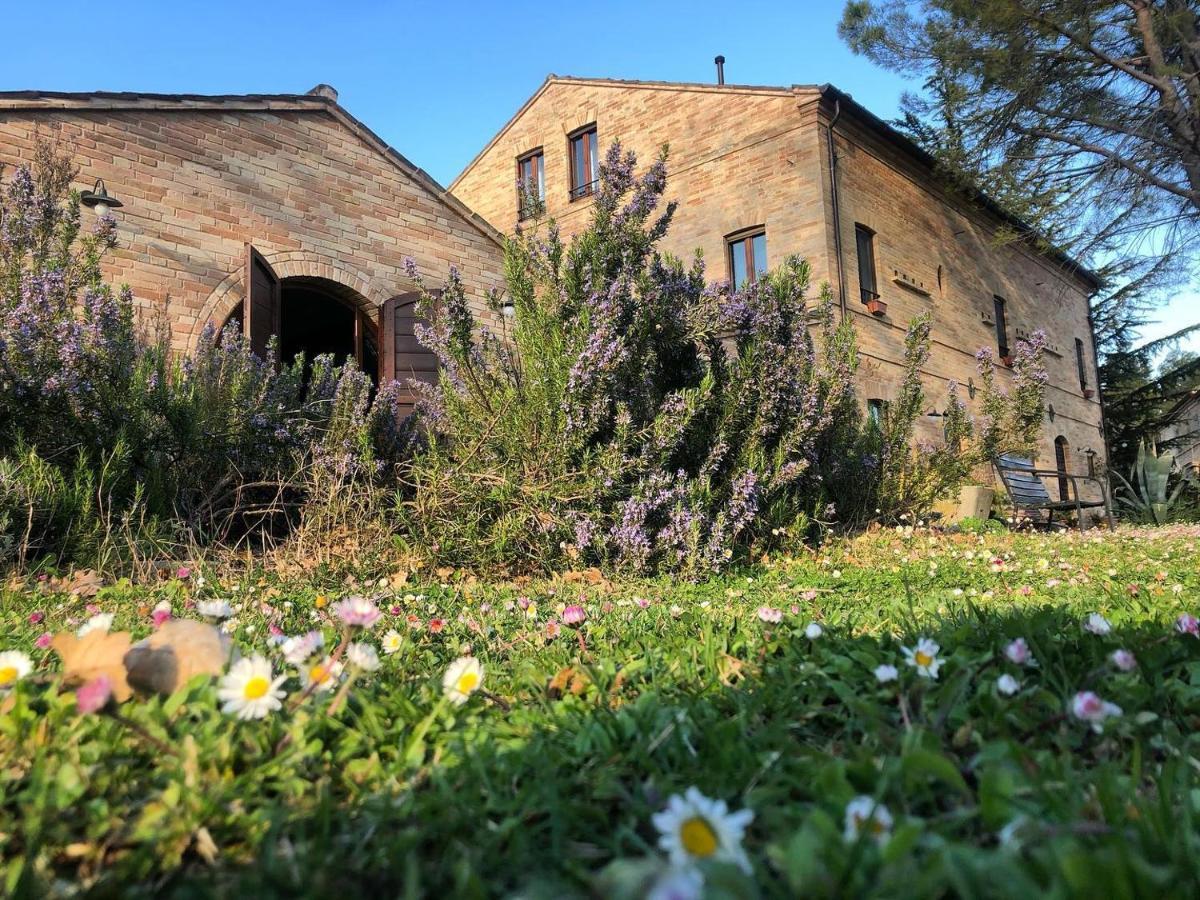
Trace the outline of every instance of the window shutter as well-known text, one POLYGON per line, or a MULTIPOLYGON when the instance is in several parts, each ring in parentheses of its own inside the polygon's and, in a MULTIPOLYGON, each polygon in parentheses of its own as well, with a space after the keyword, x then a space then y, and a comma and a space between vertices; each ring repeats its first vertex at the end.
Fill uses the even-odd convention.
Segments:
POLYGON ((270 338, 280 333, 281 304, 280 299, 281 292, 279 279, 269 264, 253 246, 246 243, 246 273, 245 277, 246 293, 244 304, 245 333, 248 337, 252 352, 265 359, 270 338))
POLYGON ((417 314, 417 306, 420 296, 416 291, 389 298, 380 309, 380 366, 381 384, 393 381, 399 382, 401 389, 401 405, 410 413, 418 396, 408 383, 413 380, 433 384, 437 383, 437 359, 434 353, 422 345, 415 335, 416 325, 421 321, 417 314))

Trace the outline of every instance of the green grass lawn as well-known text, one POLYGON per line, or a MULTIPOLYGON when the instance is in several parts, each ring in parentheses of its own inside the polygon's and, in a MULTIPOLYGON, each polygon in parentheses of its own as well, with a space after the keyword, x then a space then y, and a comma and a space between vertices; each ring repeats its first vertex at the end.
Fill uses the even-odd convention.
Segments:
POLYGON ((1200 894, 1200 640, 1176 627, 1180 614, 1200 614, 1200 528, 1052 536, 875 534, 756 566, 704 584, 599 581, 583 576, 524 584, 487 584, 444 572, 413 575, 402 585, 348 586, 344 572, 289 579, 259 571, 238 575, 203 568, 153 585, 112 584, 90 598, 68 595, 62 582, 10 583, 0 596, 4 650, 28 653, 34 668, 10 688, 0 708, 0 892, 19 895, 356 896, 686 897, 703 883, 706 896, 1195 896, 1200 894), (229 629, 242 655, 265 654, 287 695, 279 709, 247 721, 222 711, 216 681, 200 676, 169 697, 142 697, 82 714, 42 634, 76 631, 95 613, 115 613, 112 630, 148 636, 155 605, 166 603, 175 618, 197 617, 196 601, 229 601, 229 629), (383 615, 358 638, 380 651, 374 673, 352 667, 307 696, 273 636, 321 629, 328 651, 341 639, 336 602, 350 593, 375 597, 383 615), (672 870, 654 817, 691 786, 754 819, 725 822, 714 809, 658 819, 695 864, 672 870), (459 705, 442 690, 445 670, 466 654, 483 664, 483 683, 459 705), (937 643, 935 679, 905 660, 922 636, 937 643), (1022 637, 1036 665, 1010 662, 1005 648, 1022 637), (1106 635, 1084 628, 1091 612, 1112 624, 1106 635), (564 624, 563 605, 583 606, 584 622, 564 624), (879 666, 895 666, 896 679, 880 681, 879 666))

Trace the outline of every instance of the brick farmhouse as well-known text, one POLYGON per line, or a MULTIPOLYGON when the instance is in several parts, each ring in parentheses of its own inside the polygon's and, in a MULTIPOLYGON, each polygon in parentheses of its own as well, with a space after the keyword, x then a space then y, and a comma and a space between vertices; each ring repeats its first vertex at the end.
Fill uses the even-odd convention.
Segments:
MULTIPOLYGON (((928 394, 935 408, 952 378, 974 393, 976 349, 990 345, 1002 356, 1024 335, 1041 327, 1050 340, 1048 406, 1042 464, 1082 473, 1105 464, 1088 298, 1098 285, 1090 273, 1060 254, 1040 249, 1028 230, 985 199, 945 187, 927 154, 832 86, 767 87, 614 81, 551 76, 446 190, 348 113, 325 84, 306 94, 225 96, 22 92, 0 93, 0 164, 28 161, 38 140, 49 140, 75 159, 81 191, 100 180, 124 205, 119 211, 120 244, 105 274, 130 286, 142 314, 166 322, 176 349, 189 350, 207 324, 240 320, 258 349, 277 333, 285 356, 301 350, 353 356, 374 376, 436 378, 434 359, 413 337, 415 286, 404 271, 407 257, 435 288, 452 265, 461 272, 477 311, 487 317, 486 293, 502 285, 502 236, 522 219, 518 180, 533 188, 568 235, 587 222, 600 157, 615 138, 647 163, 669 144, 669 193, 680 205, 665 248, 686 259, 702 251, 710 278, 749 279, 793 253, 810 260, 816 280, 831 283, 841 315, 854 318, 863 355, 859 393, 872 414, 883 414, 897 390, 904 328, 920 312, 933 311, 933 349, 926 373, 928 394)), ((922 421, 920 438, 937 439, 941 424, 935 414, 922 421)))
MULTIPOLYGON (((984 198, 949 189, 925 152, 831 85, 778 87, 622 81, 551 76, 451 184, 450 191, 496 227, 508 231, 522 219, 521 196, 539 195, 546 213, 569 235, 586 224, 599 158, 614 139, 636 152, 640 164, 653 160, 664 145, 668 145, 668 194, 680 203, 665 248, 686 260, 700 249, 710 278, 742 281, 796 253, 810 261, 816 282, 829 281, 842 316, 853 316, 863 356, 858 394, 876 415, 898 392, 905 329, 910 320, 928 309, 934 317, 926 388, 935 414, 950 379, 961 383, 964 400, 977 383, 975 352, 986 345, 1004 357, 1019 339, 1040 328, 1049 336, 1047 414, 1040 465, 1085 474, 1106 464, 1088 297, 1098 287, 1095 276, 1061 254, 1039 250, 1035 235, 984 198)), ((918 438, 937 440, 942 429, 937 415, 921 421, 918 438)))
POLYGON ((415 285, 406 273, 405 260, 411 257, 425 282, 435 288, 452 265, 458 268, 480 313, 486 313, 485 292, 502 284, 501 238, 490 226, 341 107, 332 88, 323 85, 304 95, 199 96, 108 93, 68 94, 29 92, 0 94, 0 164, 29 161, 38 140, 53 142, 79 166, 79 188, 90 189, 102 178, 109 193, 124 204, 118 212, 120 242, 105 272, 113 282, 129 284, 143 318, 166 319, 173 345, 182 352, 194 346, 206 323, 222 326, 233 317, 246 320, 253 345, 261 351, 274 332, 286 357, 300 350, 353 356, 375 377, 435 378, 434 358, 413 337, 415 285))

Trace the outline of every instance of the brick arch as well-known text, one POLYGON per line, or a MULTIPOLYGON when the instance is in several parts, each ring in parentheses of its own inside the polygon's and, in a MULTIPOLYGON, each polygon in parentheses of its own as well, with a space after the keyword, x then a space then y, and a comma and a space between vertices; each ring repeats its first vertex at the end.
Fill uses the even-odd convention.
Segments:
MULTIPOLYGON (((357 295, 367 305, 378 308, 391 296, 412 290, 416 287, 407 279, 399 278, 389 288, 337 260, 310 251, 296 250, 266 252, 259 250, 281 280, 291 278, 317 279, 338 284, 357 295)), ((244 267, 240 265, 222 279, 206 300, 188 338, 188 349, 192 349, 205 326, 210 321, 219 326, 242 304, 244 297, 244 267)))

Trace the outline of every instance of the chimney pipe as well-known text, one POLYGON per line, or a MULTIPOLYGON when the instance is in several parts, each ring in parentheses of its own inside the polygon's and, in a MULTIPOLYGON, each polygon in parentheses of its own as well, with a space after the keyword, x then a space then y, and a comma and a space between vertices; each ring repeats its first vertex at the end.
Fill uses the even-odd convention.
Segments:
POLYGON ((717 83, 721 85, 725 84, 724 69, 725 57, 722 55, 717 55, 714 61, 717 68, 717 83))

